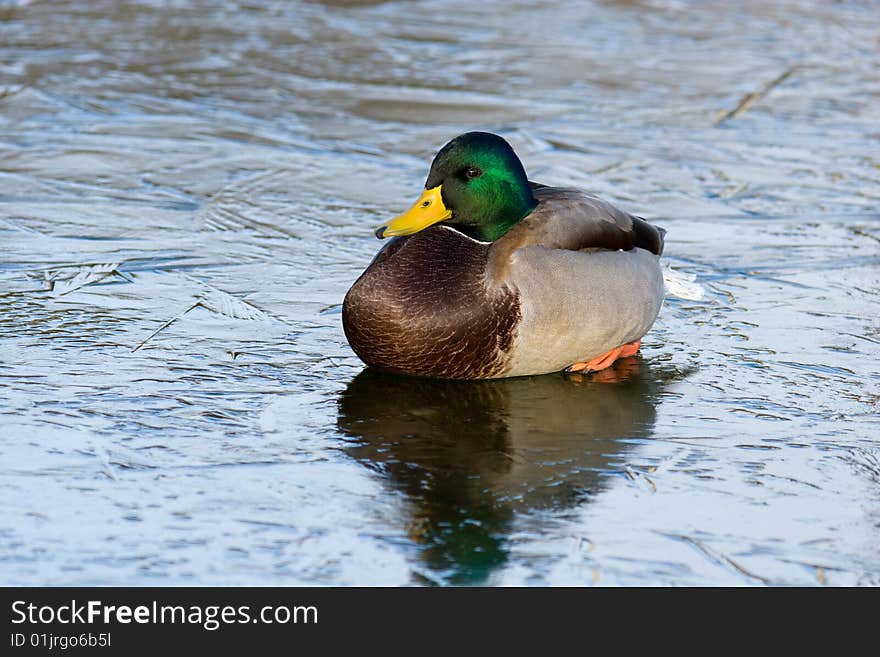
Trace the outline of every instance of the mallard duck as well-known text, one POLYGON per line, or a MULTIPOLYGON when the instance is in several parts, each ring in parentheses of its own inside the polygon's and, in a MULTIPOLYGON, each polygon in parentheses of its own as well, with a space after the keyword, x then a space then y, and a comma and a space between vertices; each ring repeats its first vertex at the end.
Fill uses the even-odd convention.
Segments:
POLYGON ((483 379, 543 374, 561 371, 597 371, 609 367, 619 358, 634 355, 658 314, 665 294, 660 261, 665 231, 621 210, 594 195, 575 189, 553 187, 530 182, 519 159, 505 139, 491 133, 471 132, 456 137, 436 153, 422 195, 408 211, 378 227, 376 237, 391 238, 346 294, 342 312, 344 332, 354 352, 369 366, 414 376, 459 379, 483 379))

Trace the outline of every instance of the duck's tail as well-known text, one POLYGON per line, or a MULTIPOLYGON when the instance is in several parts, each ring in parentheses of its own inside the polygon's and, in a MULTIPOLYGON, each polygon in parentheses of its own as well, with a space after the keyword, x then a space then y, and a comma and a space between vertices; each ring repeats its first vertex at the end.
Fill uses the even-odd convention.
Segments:
POLYGON ((634 246, 645 249, 657 255, 662 255, 665 239, 666 231, 664 228, 651 224, 643 218, 632 215, 632 231, 635 236, 634 246))

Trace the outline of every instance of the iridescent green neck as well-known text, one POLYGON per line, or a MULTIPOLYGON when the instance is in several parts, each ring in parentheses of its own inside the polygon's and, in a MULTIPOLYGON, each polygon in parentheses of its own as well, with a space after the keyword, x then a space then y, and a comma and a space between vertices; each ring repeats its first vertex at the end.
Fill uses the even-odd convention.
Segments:
POLYGON ((457 223, 451 220, 449 223, 469 236, 482 241, 493 242, 502 237, 535 209, 537 202, 528 189, 528 196, 511 193, 501 202, 481 207, 476 216, 469 217, 467 223, 457 223))

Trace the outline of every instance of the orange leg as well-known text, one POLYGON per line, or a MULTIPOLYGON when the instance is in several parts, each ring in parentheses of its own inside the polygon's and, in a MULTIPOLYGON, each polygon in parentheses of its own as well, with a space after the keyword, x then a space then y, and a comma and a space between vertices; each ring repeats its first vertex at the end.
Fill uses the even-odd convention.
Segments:
POLYGON ((600 371, 609 367, 619 358, 629 357, 635 354, 638 350, 640 346, 640 340, 615 348, 600 356, 585 362, 578 362, 571 365, 565 370, 566 372, 595 371, 600 371))

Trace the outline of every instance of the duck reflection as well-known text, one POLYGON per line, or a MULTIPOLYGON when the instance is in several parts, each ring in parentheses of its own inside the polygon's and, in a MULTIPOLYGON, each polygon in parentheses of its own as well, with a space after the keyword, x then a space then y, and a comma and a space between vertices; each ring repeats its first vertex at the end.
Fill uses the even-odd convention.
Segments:
POLYGON ((565 509, 582 503, 603 488, 610 471, 632 444, 630 440, 651 436, 658 393, 669 377, 635 357, 621 360, 614 367, 587 378, 553 375, 490 381, 447 381, 409 378, 367 369, 356 376, 338 399, 338 427, 351 441, 346 451, 361 463, 385 475, 389 483, 409 496, 413 509, 408 531, 427 567, 429 580, 458 584, 480 583, 507 559, 507 542, 516 512, 565 509))

